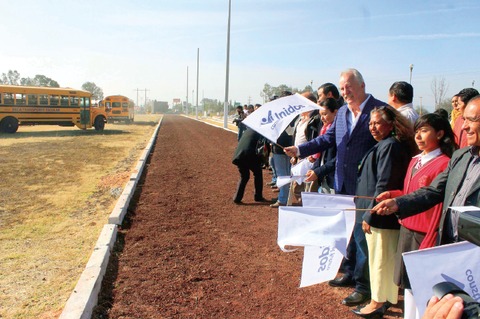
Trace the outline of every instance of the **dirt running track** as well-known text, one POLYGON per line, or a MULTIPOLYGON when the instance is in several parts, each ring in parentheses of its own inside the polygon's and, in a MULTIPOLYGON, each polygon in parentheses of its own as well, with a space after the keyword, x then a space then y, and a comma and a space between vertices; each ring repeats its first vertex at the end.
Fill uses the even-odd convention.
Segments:
MULTIPOLYGON (((277 230, 277 210, 253 201, 253 181, 249 182, 244 200, 245 205, 237 206, 232 203, 232 196, 239 174, 230 161, 237 142, 234 133, 183 117, 170 115, 165 116, 150 160, 118 237, 93 318, 345 318, 358 318, 339 302, 352 291, 346 288, 332 288, 325 284, 299 289, 303 251, 283 253, 276 244, 277 230)), ((391 308, 386 318, 401 318, 400 308, 391 308)), ((267 199, 275 196, 267 186, 263 193, 267 199)), ((263 174, 267 182, 271 177, 266 169, 263 174)))

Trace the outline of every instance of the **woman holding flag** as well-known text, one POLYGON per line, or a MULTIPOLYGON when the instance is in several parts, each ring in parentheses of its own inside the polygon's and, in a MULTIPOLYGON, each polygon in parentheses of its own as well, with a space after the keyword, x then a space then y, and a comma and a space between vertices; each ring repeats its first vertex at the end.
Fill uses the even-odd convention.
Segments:
POLYGON ((370 275, 371 297, 370 303, 363 307, 360 306, 352 311, 357 315, 366 318, 382 317, 389 303, 396 304, 398 300, 398 287, 394 284, 393 276, 400 224, 395 216, 382 216, 371 214, 369 210, 376 205, 375 197, 388 190, 401 189, 409 161, 416 149, 413 138, 413 130, 409 121, 390 105, 375 107, 370 114, 369 130, 373 137, 378 143, 366 154, 360 164, 359 169, 356 192, 357 197, 355 201, 357 210, 357 219, 363 219, 362 228, 365 234, 368 250, 368 262, 370 275))

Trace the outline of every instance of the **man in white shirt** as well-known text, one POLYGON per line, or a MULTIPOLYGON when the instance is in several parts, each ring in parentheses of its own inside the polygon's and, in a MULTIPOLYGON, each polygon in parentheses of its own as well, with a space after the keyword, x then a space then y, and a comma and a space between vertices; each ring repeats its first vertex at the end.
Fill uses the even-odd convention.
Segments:
POLYGON ((389 90, 389 98, 388 103, 396 109, 411 122, 413 127, 415 122, 419 116, 417 112, 413 108, 413 103, 412 105, 414 91, 412 86, 408 83, 403 81, 398 81, 393 83, 389 90))

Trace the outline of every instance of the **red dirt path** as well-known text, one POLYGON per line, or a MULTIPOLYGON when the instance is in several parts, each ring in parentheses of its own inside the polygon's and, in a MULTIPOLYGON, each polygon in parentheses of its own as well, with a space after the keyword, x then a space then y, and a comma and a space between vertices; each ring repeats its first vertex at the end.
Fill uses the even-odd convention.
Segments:
MULTIPOLYGON (((144 175, 140 182, 125 221, 119 234, 115 251, 112 256, 93 318, 359 318, 339 302, 352 291, 345 288, 331 288, 326 283, 299 289, 303 251, 283 253, 276 244, 277 230, 277 210, 253 201, 253 179, 249 182, 244 199, 245 205, 237 206, 232 203, 232 197, 238 178, 237 168, 230 163, 236 142, 236 134, 183 117, 170 115, 164 117, 157 141, 144 175)), ((400 309, 393 307, 385 318, 401 318, 400 309)), ((276 195, 267 186, 263 193, 267 199, 276 195)), ((270 180, 269 172, 264 170, 265 182, 270 180)))

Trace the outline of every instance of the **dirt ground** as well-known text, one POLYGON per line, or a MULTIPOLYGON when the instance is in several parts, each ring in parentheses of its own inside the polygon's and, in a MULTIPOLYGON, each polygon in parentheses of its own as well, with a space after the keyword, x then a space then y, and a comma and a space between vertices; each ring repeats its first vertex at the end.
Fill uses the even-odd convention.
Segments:
MULTIPOLYGON (((359 318, 339 302, 353 290, 346 288, 331 288, 326 283, 299 289, 303 252, 283 253, 277 245, 277 209, 253 201, 253 176, 247 187, 243 205, 234 205, 231 199, 240 175, 230 160, 237 142, 235 134, 206 124, 182 117, 170 115, 164 117, 157 141, 144 175, 138 187, 128 214, 119 234, 93 318, 325 318, 359 318)), ((401 303, 389 310, 385 318, 401 318, 401 303)), ((264 197, 269 199, 276 196, 269 187, 264 187, 264 197)), ((270 180, 269 170, 264 170, 264 183, 270 180)))

